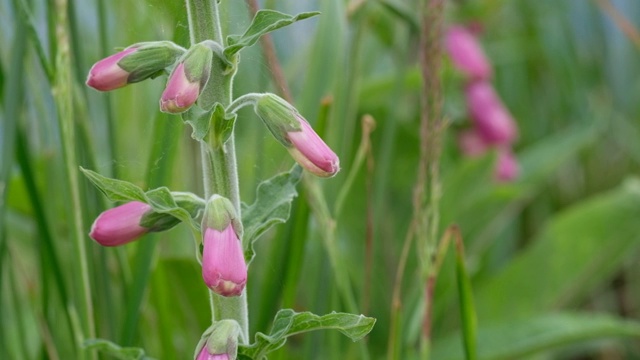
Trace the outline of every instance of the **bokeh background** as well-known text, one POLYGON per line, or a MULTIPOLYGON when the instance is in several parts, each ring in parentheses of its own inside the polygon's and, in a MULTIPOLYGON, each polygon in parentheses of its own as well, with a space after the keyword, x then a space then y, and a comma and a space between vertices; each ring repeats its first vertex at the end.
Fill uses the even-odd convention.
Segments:
MULTIPOLYGON (((521 175, 513 182, 496 182, 493 172, 495 153, 469 159, 458 150, 456 135, 469 124, 463 94, 464 80, 445 56, 441 73, 445 116, 450 123, 443 142, 441 230, 458 223, 463 236, 478 322, 478 351, 480 359, 640 359, 640 254, 640 2, 633 0, 453 0, 446 3, 444 25, 474 23, 483 29, 479 38, 494 68, 493 84, 519 126, 519 138, 514 147, 521 175)), ((77 184, 69 181, 63 149, 73 150, 79 166, 135 183, 146 189, 167 185, 173 190, 201 192, 199 149, 179 117, 159 113, 158 102, 166 76, 104 94, 83 86, 92 63, 137 41, 170 40, 188 47, 186 12, 182 1, 140 0, 68 0, 68 24, 61 22, 61 0, 0 0, 0 325, 0 359, 79 359, 74 329, 92 317, 97 337, 140 348, 156 359, 189 359, 209 320, 208 296, 194 254, 194 242, 183 226, 119 248, 101 248, 86 235, 95 216, 112 205, 77 172, 77 184), (82 273, 73 238, 78 221, 88 262, 82 273), (89 291, 94 310, 87 315, 77 303, 83 291, 89 291), (76 138, 63 140, 63 124, 72 125, 76 138), (73 201, 71 188, 79 190, 79 204, 73 201), (91 288, 79 286, 85 276, 91 288)), ((318 10, 323 14, 273 33, 273 41, 296 106, 341 157, 342 171, 334 178, 319 182, 331 210, 342 193, 344 204, 334 213, 338 267, 332 267, 322 229, 302 183, 289 223, 275 227, 260 240, 248 283, 251 331, 266 331, 278 308, 322 314, 337 311, 358 312, 378 319, 363 348, 330 331, 293 337, 272 359, 417 358, 425 294, 415 250, 410 252, 402 284, 396 282, 399 260, 413 212, 412 194, 418 166, 421 78, 418 66, 418 0, 320 1, 264 0, 259 6, 289 13, 318 10), (391 293, 400 285, 399 354, 387 355, 392 306, 391 293), (361 120, 368 113, 376 122, 363 162, 355 159, 363 143, 361 120), (355 310, 345 301, 345 290, 357 300, 355 310), (347 290, 337 287, 336 278, 347 279, 347 290)), ((250 110, 241 110, 236 129, 241 195, 245 204, 253 201, 257 184, 292 165, 293 161, 250 110)), ((434 301, 432 359, 464 359, 460 330, 460 304, 451 248, 438 278, 434 301)), ((243 51, 233 93, 280 91, 275 85, 259 44, 243 51)), ((241 33, 251 20, 244 0, 223 0, 227 34, 241 33)))

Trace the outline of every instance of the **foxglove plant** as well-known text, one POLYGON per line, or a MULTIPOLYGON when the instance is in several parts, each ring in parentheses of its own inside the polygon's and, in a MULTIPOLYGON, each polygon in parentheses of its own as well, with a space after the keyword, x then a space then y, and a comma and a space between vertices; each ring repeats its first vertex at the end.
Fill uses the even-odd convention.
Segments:
POLYGON ((210 292, 212 311, 212 325, 205 333, 194 354, 194 359, 235 359, 238 353, 248 359, 260 359, 283 344, 289 335, 331 325, 355 341, 365 336, 374 325, 375 319, 350 314, 334 313, 322 316, 285 310, 278 311, 271 334, 256 336, 255 343, 249 344, 247 301, 247 268, 253 257, 253 244, 262 233, 275 223, 286 221, 301 173, 300 166, 260 185, 255 203, 246 207, 246 213, 241 212, 233 130, 239 108, 253 104, 255 112, 278 142, 285 146, 295 161, 312 174, 322 177, 331 177, 339 171, 339 158, 291 104, 273 94, 247 94, 232 100, 231 90, 239 59, 238 52, 256 42, 262 35, 319 13, 304 13, 292 16, 269 10, 259 11, 244 34, 224 37, 221 31, 218 0, 186 0, 191 46, 188 50, 166 41, 135 44, 118 53, 96 63, 90 71, 86 84, 100 91, 114 90, 126 85, 163 74, 170 74, 160 101, 160 111, 181 115, 183 121, 193 127, 193 137, 201 146, 204 196, 180 192, 172 192, 165 187, 145 191, 128 182, 106 178, 93 171, 82 169, 86 176, 112 201, 123 201, 127 203, 104 212, 95 221, 90 236, 100 244, 107 246, 125 245, 148 232, 167 230, 181 222, 190 227, 198 249, 196 257, 202 266, 202 277, 210 292), (273 343, 263 341, 267 336, 273 343))
POLYGON ((473 32, 465 26, 455 25, 450 27, 445 35, 445 47, 455 67, 466 76, 467 84, 464 91, 468 112, 473 124, 471 129, 459 134, 458 142, 463 153, 470 156, 480 155, 492 148, 498 149, 498 156, 495 169, 496 179, 500 181, 512 181, 517 177, 518 173, 517 161, 511 149, 512 144, 516 141, 518 134, 517 126, 510 113, 500 99, 490 82, 492 74, 492 68, 481 46, 473 32))

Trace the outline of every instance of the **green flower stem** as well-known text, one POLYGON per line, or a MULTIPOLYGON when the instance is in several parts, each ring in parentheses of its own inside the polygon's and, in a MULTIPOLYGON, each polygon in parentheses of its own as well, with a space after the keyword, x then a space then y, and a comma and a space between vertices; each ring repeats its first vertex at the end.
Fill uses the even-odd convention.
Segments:
POLYGON ((225 111, 229 114, 236 113, 240 109, 246 106, 253 105, 257 102, 259 98, 262 94, 254 93, 249 93, 241 96, 235 99, 232 103, 228 105, 225 111))
MULTIPOLYGON (((241 210, 240 206, 239 191, 234 138, 233 133, 225 144, 215 144, 216 134, 212 134, 207 142, 201 141, 201 149, 205 195, 207 199, 214 194, 224 196, 232 201, 239 217, 241 210)), ((205 40, 213 40, 224 46, 217 0, 186 0, 191 43, 195 44, 205 40)), ((239 323, 242 330, 241 343, 246 343, 249 339, 248 328, 248 312, 246 290, 239 297, 222 297, 211 292, 212 320, 233 319, 239 323)), ((208 87, 203 90, 211 93, 200 95, 205 98, 212 99, 226 107, 231 103, 232 85, 232 80, 235 73, 222 74, 225 78, 220 87, 208 87)))

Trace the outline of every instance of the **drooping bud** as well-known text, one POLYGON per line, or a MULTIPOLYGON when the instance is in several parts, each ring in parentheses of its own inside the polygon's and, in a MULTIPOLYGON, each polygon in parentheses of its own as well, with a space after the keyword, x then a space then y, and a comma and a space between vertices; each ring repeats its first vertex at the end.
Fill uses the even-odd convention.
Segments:
POLYGON ((331 177, 339 171, 339 158, 317 134, 306 120, 299 114, 295 108, 283 99, 273 94, 264 94, 257 100, 254 108, 256 113, 263 121, 277 140, 286 147, 294 159, 304 168, 315 175, 323 177, 331 177))
POLYGON ((518 177, 519 173, 519 165, 513 153, 510 149, 499 149, 497 161, 495 169, 495 176, 498 181, 503 182, 508 182, 514 180, 518 177))
POLYGON ((502 145, 511 144, 517 137, 517 127, 511 115, 502 103, 492 86, 488 83, 483 81, 477 81, 469 84, 466 88, 466 99, 469 112, 471 118, 474 122, 479 133, 487 144, 502 145))
POLYGON ((133 201, 102 212, 94 222, 90 232, 90 237, 103 246, 116 246, 125 244, 135 240, 147 232, 166 230, 181 222, 171 215, 155 213, 148 204, 141 202, 133 201))
POLYGON ((176 61, 186 50, 171 42, 165 41, 158 42, 148 42, 135 44, 122 51, 97 62, 90 70, 86 83, 89 86, 101 91, 110 91, 124 86, 130 83, 133 83, 157 76, 173 65, 176 61))
POLYGON ((492 73, 492 68, 481 46, 473 33, 463 26, 452 26, 447 31, 445 38, 445 47, 455 66, 462 72, 473 79, 487 79, 491 77, 492 73))
POLYGON ((214 322, 212 326, 204 333, 196 349, 195 360, 235 360, 237 355, 238 338, 241 331, 240 325, 234 320, 226 319, 214 322))
POLYGON ((205 43, 200 43, 191 47, 171 73, 165 89, 161 97, 160 104, 161 111, 169 113, 180 113, 189 109, 197 100, 201 91, 209 80, 212 64, 213 52, 210 46, 205 43))
POLYGON ((247 281, 247 269, 241 241, 242 227, 232 203, 227 199, 218 195, 213 195, 207 203, 202 225, 203 237, 202 270, 202 274, 205 284, 216 293, 223 296, 237 296, 241 294, 247 281))

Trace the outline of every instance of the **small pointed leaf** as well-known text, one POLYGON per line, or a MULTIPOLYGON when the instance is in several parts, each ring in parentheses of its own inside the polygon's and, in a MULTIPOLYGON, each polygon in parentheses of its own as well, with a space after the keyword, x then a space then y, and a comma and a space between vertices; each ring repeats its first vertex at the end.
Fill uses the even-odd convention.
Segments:
POLYGON ((124 181, 105 177, 93 171, 80 167, 80 169, 91 182, 112 201, 139 201, 146 202, 144 192, 137 186, 131 183, 124 181))
POLYGON ((228 45, 224 52, 227 57, 232 56, 243 48, 250 46, 256 43, 262 35, 294 23, 294 22, 312 17, 321 14, 318 12, 309 12, 301 13, 295 16, 285 14, 271 10, 259 10, 256 14, 250 25, 243 35, 232 35, 227 38, 228 45))

